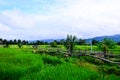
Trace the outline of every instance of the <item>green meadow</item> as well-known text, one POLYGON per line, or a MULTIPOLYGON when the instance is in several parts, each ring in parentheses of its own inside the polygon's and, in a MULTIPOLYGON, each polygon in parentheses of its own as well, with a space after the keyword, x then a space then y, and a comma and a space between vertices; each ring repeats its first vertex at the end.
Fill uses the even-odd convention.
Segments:
MULTIPOLYGON (((64 57, 52 56, 48 54, 38 54, 32 53, 32 47, 30 46, 25 46, 22 48, 18 48, 12 45, 8 48, 0 48, 0 80, 119 80, 120 78, 120 69, 115 64, 114 66, 110 64, 105 63, 99 60, 94 59, 86 56, 78 58, 70 57, 66 58, 64 57)), ((40 46, 40 48, 45 48, 46 46, 42 45, 44 46, 40 46)), ((82 46, 82 49, 85 49, 85 47, 86 46, 82 46)), ((81 46, 76 46, 79 48, 81 48, 81 46)), ((86 47, 89 48, 87 45, 86 47)), ((96 48, 95 46, 94 48, 96 48)))

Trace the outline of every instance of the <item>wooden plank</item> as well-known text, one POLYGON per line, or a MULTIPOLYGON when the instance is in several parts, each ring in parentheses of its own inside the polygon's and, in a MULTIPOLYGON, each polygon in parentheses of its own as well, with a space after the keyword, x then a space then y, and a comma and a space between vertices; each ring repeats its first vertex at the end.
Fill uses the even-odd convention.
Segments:
POLYGON ((104 58, 100 58, 92 55, 86 54, 86 56, 88 56, 99 59, 103 61, 108 62, 114 64, 119 64, 120 66, 120 62, 115 62, 104 58))

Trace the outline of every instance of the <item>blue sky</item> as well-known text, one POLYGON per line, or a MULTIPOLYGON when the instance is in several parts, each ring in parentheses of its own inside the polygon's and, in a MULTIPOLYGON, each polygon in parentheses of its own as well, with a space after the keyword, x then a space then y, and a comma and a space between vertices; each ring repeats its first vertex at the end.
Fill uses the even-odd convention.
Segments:
POLYGON ((65 38, 67 34, 70 34, 75 35, 79 38, 88 38, 98 36, 109 35, 120 34, 120 4, 119 6, 120 2, 119 0, 0 0, 0 36, 1 38, 12 39, 24 39, 28 40, 45 39, 54 38, 52 39, 65 38))

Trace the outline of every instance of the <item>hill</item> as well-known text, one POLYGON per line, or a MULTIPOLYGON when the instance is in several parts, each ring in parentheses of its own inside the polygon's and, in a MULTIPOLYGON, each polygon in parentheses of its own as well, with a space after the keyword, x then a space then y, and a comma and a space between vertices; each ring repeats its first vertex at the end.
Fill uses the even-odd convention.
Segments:
POLYGON ((105 36, 102 36, 91 38, 85 40, 88 42, 94 39, 98 41, 100 41, 107 37, 108 38, 109 38, 115 41, 115 42, 119 42, 120 40, 120 34, 115 35, 105 36))
MULTIPOLYGON (((88 42, 89 42, 94 39, 98 41, 100 41, 107 37, 108 38, 109 38, 115 41, 115 42, 119 42, 120 40, 120 34, 116 34, 118 35, 114 35, 104 36, 100 36, 91 38, 85 39, 87 43, 88 42)), ((44 39, 39 41, 48 42, 53 42, 55 40, 60 41, 62 39, 44 39)), ((28 41, 31 42, 36 42, 38 40, 34 40, 32 41, 28 41)))

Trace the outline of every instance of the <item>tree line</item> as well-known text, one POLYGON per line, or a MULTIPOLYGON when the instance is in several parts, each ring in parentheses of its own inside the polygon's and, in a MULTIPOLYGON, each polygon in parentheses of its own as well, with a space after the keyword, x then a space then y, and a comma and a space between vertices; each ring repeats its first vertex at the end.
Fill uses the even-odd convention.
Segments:
MULTIPOLYGON (((106 38, 103 39, 102 41, 99 42, 95 40, 92 40, 92 42, 91 42, 93 45, 97 45, 99 47, 99 49, 101 49, 103 52, 105 57, 107 54, 109 49, 114 49, 116 47, 116 42, 113 40, 112 39, 106 37, 106 38)), ((67 52, 71 56, 73 54, 73 49, 74 49, 74 47, 75 47, 76 43, 78 43, 78 41, 80 42, 81 40, 79 39, 79 40, 77 40, 77 37, 76 36, 72 36, 72 35, 67 35, 67 38, 63 41, 63 44, 66 48, 67 49, 67 52), (79 40, 80 40, 80 41, 79 40)), ((82 40, 82 42, 85 42, 82 40)))
POLYGON ((27 45, 29 42, 25 40, 19 40, 21 39, 16 40, 18 39, 10 40, 0 38, 0 44, 3 45, 5 46, 3 47, 8 47, 10 45, 18 45, 20 47, 23 45, 27 45))
MULTIPOLYGON (((62 39, 58 41, 59 40, 55 40, 51 42, 47 42, 39 40, 33 41, 30 42, 30 41, 18 39, 17 41, 17 39, 11 40, 4 39, 0 38, 0 44, 5 45, 7 47, 10 45, 18 45, 20 47, 23 45, 51 45, 52 47, 56 47, 58 45, 63 45, 65 40, 67 39, 62 39)), ((101 42, 96 40, 95 39, 91 40, 91 42, 88 42, 84 39, 78 39, 76 38, 75 44, 78 45, 90 45, 91 43, 92 42, 92 45, 97 45, 101 42)), ((120 42, 115 43, 119 45, 120 45, 120 42)), ((68 36, 67 35, 67 37, 68 37, 68 36)))
POLYGON ((99 48, 100 49, 103 51, 104 55, 105 56, 108 52, 109 48, 110 49, 116 48, 115 47, 117 43, 111 39, 107 38, 107 37, 102 40, 103 41, 98 41, 93 39, 91 42, 87 43, 85 39, 77 39, 77 37, 72 35, 67 35, 66 39, 62 39, 59 41, 55 40, 52 42, 48 42, 50 43, 38 40, 37 41, 29 42, 25 40, 19 40, 21 39, 15 40, 17 39, 11 40, 1 39, 0 37, 0 44, 4 44, 4 47, 7 47, 11 44, 17 44, 20 49, 22 46, 23 45, 51 45, 51 47, 57 47, 57 45, 64 45, 64 46, 67 50, 67 55, 68 53, 71 57, 72 56, 75 45, 90 45, 92 42, 92 45, 97 45, 99 48))

